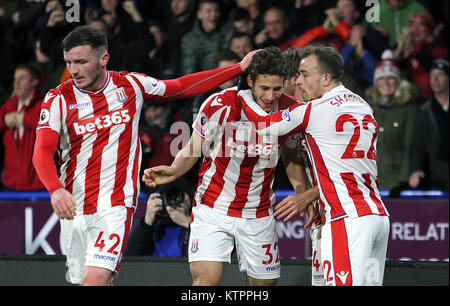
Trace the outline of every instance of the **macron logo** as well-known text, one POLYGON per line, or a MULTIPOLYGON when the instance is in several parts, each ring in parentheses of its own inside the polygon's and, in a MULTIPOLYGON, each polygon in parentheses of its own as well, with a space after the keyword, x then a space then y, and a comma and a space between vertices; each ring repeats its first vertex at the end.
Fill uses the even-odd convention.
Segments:
POLYGON ((342 271, 336 274, 339 278, 343 284, 345 284, 348 276, 349 274, 348 270, 347 272, 342 271))
POLYGON ((77 135, 81 135, 93 133, 101 129, 107 128, 113 125, 117 125, 131 121, 130 115, 128 113, 129 109, 124 109, 126 110, 116 111, 112 112, 112 113, 97 117, 88 119, 89 122, 83 121, 87 123, 81 123, 75 122, 73 125, 74 130, 77 135))

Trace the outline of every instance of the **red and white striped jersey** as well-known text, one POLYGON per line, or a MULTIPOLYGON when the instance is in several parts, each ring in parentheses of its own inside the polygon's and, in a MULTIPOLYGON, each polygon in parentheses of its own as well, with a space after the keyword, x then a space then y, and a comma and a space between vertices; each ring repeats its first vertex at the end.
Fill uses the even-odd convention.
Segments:
MULTIPOLYGON (((230 78, 235 77, 243 71, 237 63, 236 65, 198 73, 172 80, 161 81, 139 73, 108 71, 108 77, 103 87, 95 92, 85 91, 76 87, 71 79, 48 92, 42 104, 40 119, 37 129, 37 135, 48 135, 49 129, 59 133, 60 172, 59 179, 64 188, 71 192, 75 199, 77 214, 90 214, 115 206, 136 207, 140 184, 141 147, 138 132, 140 114, 144 101, 158 102, 158 101, 189 97, 212 89, 230 78)), ((38 155, 42 160, 36 168, 47 189, 55 185, 42 168, 51 157, 38 155)), ((38 148, 38 153, 43 152, 45 144, 38 148)), ((43 137, 36 137, 41 141, 43 137)))
POLYGON ((319 199, 325 213, 324 223, 347 217, 353 218, 370 214, 389 215, 381 199, 378 188, 376 157, 376 143, 378 132, 378 128, 371 108, 364 100, 341 85, 326 93, 320 98, 312 100, 306 105, 294 105, 285 110, 266 116, 260 116, 247 105, 243 104, 245 113, 253 122, 259 122, 258 133, 262 135, 287 135, 301 131, 305 132, 305 139, 308 155, 312 163, 319 190, 319 199))
MULTIPOLYGON (((280 154, 280 150, 283 145, 296 146, 298 135, 277 137, 259 136, 254 129, 243 112, 240 100, 245 100, 252 105, 254 111, 262 115, 266 114, 254 100, 250 89, 238 91, 235 87, 211 95, 203 104, 196 119, 193 124, 194 131, 204 138, 208 148, 199 171, 199 182, 195 197, 195 205, 203 204, 215 209, 224 214, 231 216, 245 218, 258 218, 267 216, 272 214, 272 207, 277 197, 272 189, 275 170, 280 154)), ((274 107, 274 111, 284 109, 296 103, 296 100, 283 94, 278 102, 274 107)))
MULTIPOLYGON (((308 181, 311 186, 317 186, 317 180, 315 176, 313 168, 308 155, 306 144, 306 139, 305 134, 301 131, 298 145, 299 147, 299 152, 303 160, 303 164, 308 181)), ((324 213, 322 207, 319 203, 321 199, 318 199, 312 202, 315 208, 315 216, 314 221, 310 229, 312 229, 317 226, 322 225, 323 221, 322 221, 324 213)))

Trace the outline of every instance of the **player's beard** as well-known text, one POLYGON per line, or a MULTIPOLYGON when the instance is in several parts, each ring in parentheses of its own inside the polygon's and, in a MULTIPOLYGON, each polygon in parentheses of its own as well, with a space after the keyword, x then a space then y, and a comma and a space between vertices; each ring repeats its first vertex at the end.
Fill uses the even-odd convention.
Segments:
POLYGON ((101 87, 103 85, 103 81, 102 84, 96 84, 100 79, 104 72, 104 70, 102 66, 98 63, 96 69, 97 72, 90 83, 89 82, 86 86, 80 87, 81 89, 86 90, 92 91, 100 89, 100 85, 101 87))

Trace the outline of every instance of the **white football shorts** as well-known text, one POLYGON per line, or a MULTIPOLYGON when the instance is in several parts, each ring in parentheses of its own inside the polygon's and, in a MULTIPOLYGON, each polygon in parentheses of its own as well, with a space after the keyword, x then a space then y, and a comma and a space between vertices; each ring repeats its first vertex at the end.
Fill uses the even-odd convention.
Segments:
POLYGON ((209 261, 231 263, 231 255, 235 243, 239 266, 241 272, 246 272, 248 276, 257 279, 276 279, 280 277, 280 265, 277 229, 276 221, 272 215, 261 218, 237 218, 218 213, 216 210, 201 204, 193 207, 193 221, 190 226, 191 226, 188 255, 189 262, 204 261, 209 261))
POLYGON ((312 286, 325 286, 325 282, 322 264, 321 255, 321 250, 320 246, 321 242, 321 230, 323 226, 319 225, 312 228, 310 232, 310 236, 312 245, 312 283, 311 281, 312 286))
POLYGON ((330 222, 322 226, 321 249, 322 262, 326 284, 328 286, 381 286, 383 282, 385 264, 390 225, 389 217, 381 215, 367 215, 355 218, 345 218, 330 222))
POLYGON ((81 284, 83 276, 83 270, 85 266, 92 266, 104 268, 117 274, 120 264, 123 252, 125 249, 132 221, 133 209, 122 206, 117 206, 92 214, 75 216, 73 220, 60 220, 61 230, 61 245, 63 253, 66 255, 69 275, 68 281, 74 284, 81 284))

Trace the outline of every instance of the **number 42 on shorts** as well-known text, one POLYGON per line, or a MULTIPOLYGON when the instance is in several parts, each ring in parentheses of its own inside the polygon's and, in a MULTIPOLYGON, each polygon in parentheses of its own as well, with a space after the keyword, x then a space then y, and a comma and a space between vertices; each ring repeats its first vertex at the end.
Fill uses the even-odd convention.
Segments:
MULTIPOLYGON (((120 242, 120 237, 118 234, 112 233, 109 237, 109 241, 114 241, 113 245, 106 251, 114 255, 116 255, 118 254, 118 250, 117 252, 116 249, 120 242)), ((105 241, 102 237, 104 233, 105 232, 101 231, 100 232, 94 245, 94 247, 98 247, 100 252, 102 252, 104 247, 105 247, 105 241)))

